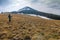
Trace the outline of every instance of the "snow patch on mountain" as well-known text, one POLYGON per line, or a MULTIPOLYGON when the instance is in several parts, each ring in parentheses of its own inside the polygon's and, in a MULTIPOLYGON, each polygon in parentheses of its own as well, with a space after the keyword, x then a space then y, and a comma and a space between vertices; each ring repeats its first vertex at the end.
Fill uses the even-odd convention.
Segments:
POLYGON ((52 20, 54 20, 43 16, 32 14, 26 14, 31 16, 35 16, 45 19, 52 20))

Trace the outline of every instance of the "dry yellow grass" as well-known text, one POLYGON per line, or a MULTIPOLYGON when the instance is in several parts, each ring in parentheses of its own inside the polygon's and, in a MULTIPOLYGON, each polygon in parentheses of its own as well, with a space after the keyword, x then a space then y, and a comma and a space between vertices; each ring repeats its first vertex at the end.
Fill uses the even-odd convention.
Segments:
POLYGON ((25 38, 26 36, 31 38, 31 40, 60 40, 60 21, 58 20, 47 20, 37 17, 30 16, 17 14, 12 14, 12 20, 9 24, 8 19, 8 15, 6 14, 0 14, 0 40, 25 40, 25 38))

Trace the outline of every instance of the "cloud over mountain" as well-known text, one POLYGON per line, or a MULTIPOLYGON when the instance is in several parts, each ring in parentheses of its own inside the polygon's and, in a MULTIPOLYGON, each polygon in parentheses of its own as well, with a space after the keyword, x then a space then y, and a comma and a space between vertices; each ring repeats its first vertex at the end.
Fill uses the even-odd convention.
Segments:
POLYGON ((6 6, 10 4, 11 0, 0 0, 0 6, 6 6))
POLYGON ((13 11, 17 10, 26 6, 29 6, 40 11, 52 13, 60 15, 60 7, 59 3, 60 5, 60 0, 0 0, 0 9, 1 13, 3 10, 3 12, 8 11, 13 11))

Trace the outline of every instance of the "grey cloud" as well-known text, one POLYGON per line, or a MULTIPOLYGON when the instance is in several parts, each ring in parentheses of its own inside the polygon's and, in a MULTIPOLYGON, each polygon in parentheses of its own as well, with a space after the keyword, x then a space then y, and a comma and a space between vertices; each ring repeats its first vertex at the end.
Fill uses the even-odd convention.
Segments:
POLYGON ((11 0, 0 0, 0 6, 6 6, 10 4, 11 0))
POLYGON ((59 9, 60 9, 60 0, 50 0, 45 3, 48 7, 48 8, 59 9))

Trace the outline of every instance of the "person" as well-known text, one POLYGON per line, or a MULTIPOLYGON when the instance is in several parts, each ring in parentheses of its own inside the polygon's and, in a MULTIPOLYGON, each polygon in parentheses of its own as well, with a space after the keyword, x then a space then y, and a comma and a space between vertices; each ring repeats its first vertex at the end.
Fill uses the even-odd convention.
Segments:
POLYGON ((9 13, 8 18, 10 23, 11 21, 11 17, 12 17, 9 13))

